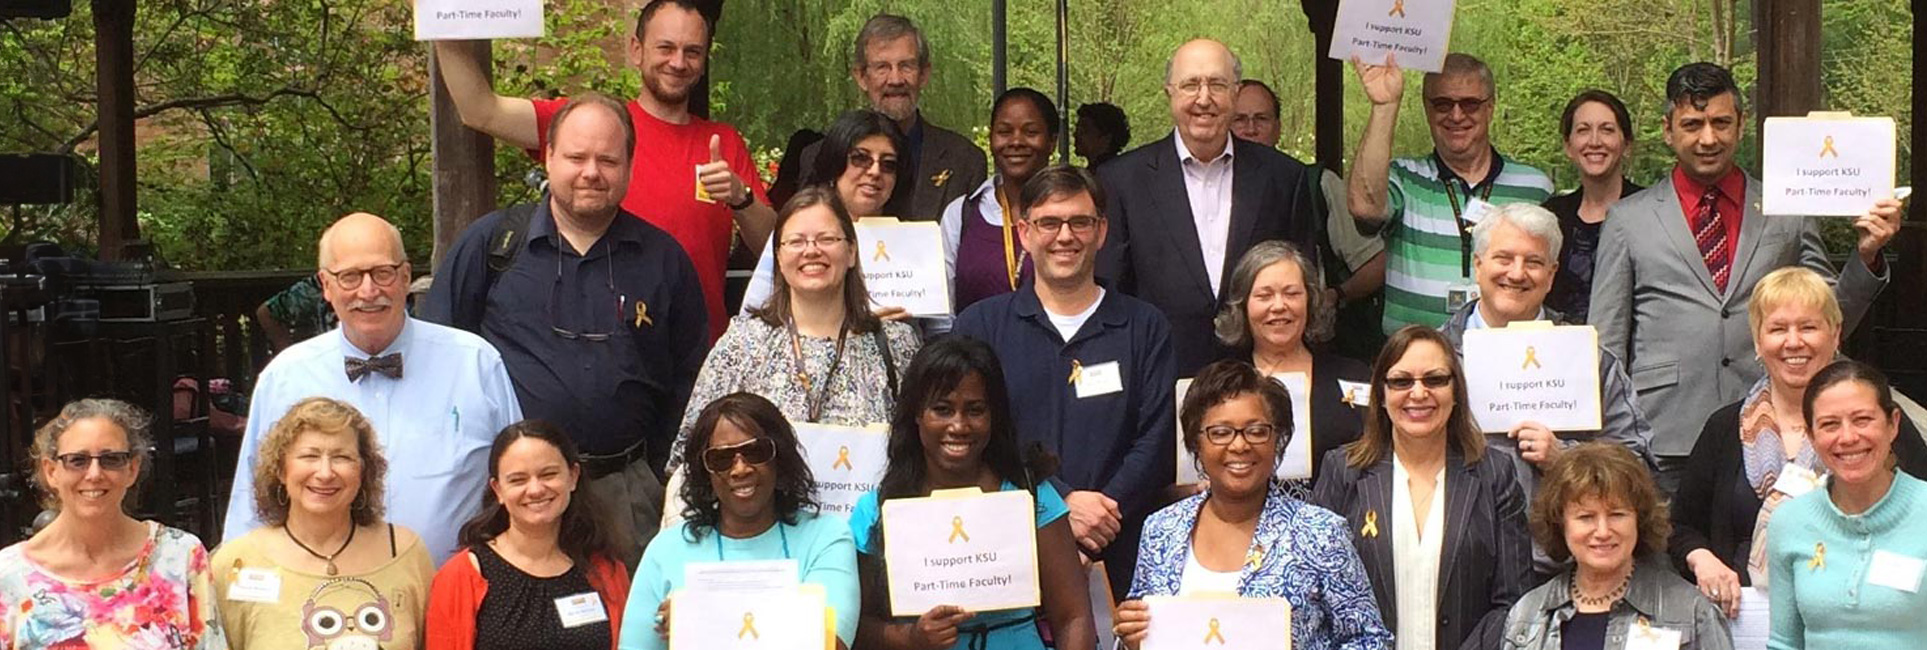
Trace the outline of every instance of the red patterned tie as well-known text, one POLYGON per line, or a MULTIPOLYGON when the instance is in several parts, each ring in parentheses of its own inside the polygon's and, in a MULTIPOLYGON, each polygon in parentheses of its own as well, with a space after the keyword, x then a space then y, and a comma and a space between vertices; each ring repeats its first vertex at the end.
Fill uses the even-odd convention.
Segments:
POLYGON ((1694 236, 1704 262, 1714 281, 1716 288, 1723 293, 1728 283, 1731 263, 1727 249, 1727 231, 1717 207, 1719 193, 1717 187, 1709 187, 1701 196, 1694 217, 1694 236))

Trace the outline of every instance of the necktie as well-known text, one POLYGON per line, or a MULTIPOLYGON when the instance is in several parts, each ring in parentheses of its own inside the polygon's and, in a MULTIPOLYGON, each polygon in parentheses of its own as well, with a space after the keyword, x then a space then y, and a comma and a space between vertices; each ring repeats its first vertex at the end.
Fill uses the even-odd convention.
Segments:
POLYGON ((345 368, 347 376, 351 382, 357 382, 371 372, 377 372, 392 379, 400 379, 403 374, 403 363, 402 356, 399 352, 390 354, 362 359, 350 357, 345 358, 345 368))
POLYGON ((1714 281, 1716 288, 1724 294, 1729 280, 1731 262, 1727 248, 1726 228, 1717 207, 1719 193, 1717 187, 1709 187, 1701 196, 1694 216, 1694 237, 1705 264, 1714 281))

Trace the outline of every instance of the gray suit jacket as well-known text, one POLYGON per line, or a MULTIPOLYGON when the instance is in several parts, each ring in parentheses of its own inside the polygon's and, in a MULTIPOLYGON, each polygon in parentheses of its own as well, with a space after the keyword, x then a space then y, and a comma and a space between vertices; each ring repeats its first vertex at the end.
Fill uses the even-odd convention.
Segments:
MULTIPOLYGON (((1598 329, 1600 344, 1625 361, 1641 407, 1653 427, 1652 450, 1655 456, 1689 456, 1708 415, 1723 405, 1739 400, 1763 372, 1754 351, 1747 306, 1756 283, 1767 273, 1787 265, 1804 265, 1832 280, 1837 278, 1812 218, 1763 215, 1760 211, 1761 182, 1749 176, 1745 179, 1746 198, 1730 281, 1724 293, 1717 291, 1694 240, 1669 171, 1663 181, 1614 205, 1603 225, 1596 257, 1589 322, 1598 329)), ((1887 281, 1874 275, 1855 254, 1835 284, 1835 293, 1844 314, 1843 333, 1852 331, 1887 281)))

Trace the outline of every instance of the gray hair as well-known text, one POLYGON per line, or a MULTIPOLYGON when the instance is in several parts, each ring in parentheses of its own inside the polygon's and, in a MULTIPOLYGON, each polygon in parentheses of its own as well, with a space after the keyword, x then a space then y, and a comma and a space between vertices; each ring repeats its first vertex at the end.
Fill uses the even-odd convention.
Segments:
POLYGON ((1513 203, 1492 208, 1480 222, 1471 228, 1474 254, 1483 255, 1489 243, 1492 231, 1501 223, 1508 223, 1530 235, 1546 242, 1549 260, 1558 260, 1562 246, 1563 238, 1558 218, 1545 208, 1532 203, 1513 203))
POLYGON ((130 452, 143 461, 141 465, 145 469, 145 459, 150 455, 152 440, 149 431, 152 419, 148 413, 128 402, 105 398, 86 398, 67 403, 56 416, 36 430, 29 454, 35 469, 31 474, 33 483, 39 489, 42 508, 56 511, 60 506, 57 495, 45 484, 38 468, 42 462, 53 459, 58 453, 58 441, 76 422, 96 418, 105 419, 123 431, 130 452))
POLYGON ((1478 58, 1468 54, 1454 52, 1447 55, 1440 72, 1429 72, 1424 75, 1421 88, 1423 93, 1439 80, 1446 77, 1471 74, 1477 75, 1484 86, 1489 97, 1496 97, 1496 86, 1493 74, 1488 65, 1478 58))
POLYGON ((1312 344, 1332 339, 1337 307, 1327 303, 1323 290, 1324 286, 1322 271, 1303 250, 1291 242, 1271 239, 1252 246, 1238 262, 1228 279, 1227 300, 1214 319, 1215 335, 1222 344, 1237 349, 1243 349, 1255 344, 1250 330, 1246 302, 1259 274, 1277 263, 1288 262, 1295 264, 1302 272, 1307 298, 1307 310, 1304 338, 1312 344))
MULTIPOLYGON (((1228 47, 1219 42, 1231 59, 1233 76, 1231 82, 1235 85, 1243 80, 1241 59, 1228 47)), ((1172 82, 1172 76, 1177 50, 1173 50, 1172 54, 1167 59, 1164 76, 1164 83, 1168 85, 1172 82)))
POLYGON ((919 66, 926 69, 930 67, 932 62, 928 42, 921 30, 908 17, 886 13, 879 13, 868 20, 860 30, 855 40, 852 61, 853 69, 862 70, 868 66, 867 47, 874 42, 889 42, 906 36, 914 38, 919 66))

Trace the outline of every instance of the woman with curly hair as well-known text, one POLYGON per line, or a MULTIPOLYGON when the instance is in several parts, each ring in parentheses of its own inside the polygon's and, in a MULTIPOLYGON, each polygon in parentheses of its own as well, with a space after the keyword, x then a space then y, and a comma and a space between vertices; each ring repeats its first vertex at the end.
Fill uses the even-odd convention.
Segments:
POLYGON ((621 650, 661 650, 667 647, 669 595, 683 586, 687 563, 790 560, 797 564, 799 582, 822 586, 836 615, 834 630, 840 649, 853 645, 859 597, 854 548, 848 527, 840 518, 819 514, 814 480, 794 431, 779 409, 765 397, 738 391, 707 404, 698 415, 686 442, 693 462, 686 462, 687 479, 680 487, 683 521, 679 530, 666 529, 647 546, 630 592, 621 635, 621 650))

